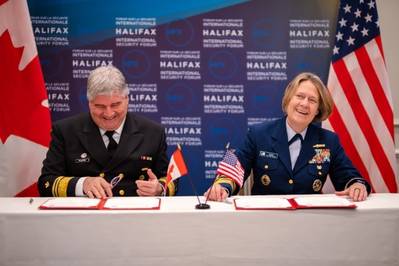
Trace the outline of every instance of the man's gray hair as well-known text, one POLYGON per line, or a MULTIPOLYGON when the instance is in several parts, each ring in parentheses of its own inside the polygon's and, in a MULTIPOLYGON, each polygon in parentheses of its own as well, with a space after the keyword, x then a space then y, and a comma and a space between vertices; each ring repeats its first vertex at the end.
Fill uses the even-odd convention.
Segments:
POLYGON ((111 65, 106 66, 102 66, 95 69, 91 72, 88 78, 87 87, 87 97, 88 101, 92 100, 98 95, 111 95, 115 93, 124 96, 128 96, 129 92, 125 79, 125 78, 119 69, 111 65))

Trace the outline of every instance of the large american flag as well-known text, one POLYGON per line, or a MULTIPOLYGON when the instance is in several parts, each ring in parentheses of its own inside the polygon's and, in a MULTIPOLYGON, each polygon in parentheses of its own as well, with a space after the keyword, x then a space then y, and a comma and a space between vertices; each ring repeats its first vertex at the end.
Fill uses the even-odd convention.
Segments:
POLYGON ((393 109, 391 94, 381 41, 376 3, 372 0, 349 1, 344 0, 340 3, 335 40, 328 80, 328 87, 332 94, 335 106, 334 111, 324 126, 333 130, 338 134, 346 152, 361 173, 371 184, 374 192, 397 192, 395 147, 394 142, 393 109))
POLYGON ((227 149, 227 150, 223 158, 219 163, 217 171, 217 174, 224 175, 230 178, 241 188, 243 184, 244 171, 239 161, 236 156, 231 149, 227 149))

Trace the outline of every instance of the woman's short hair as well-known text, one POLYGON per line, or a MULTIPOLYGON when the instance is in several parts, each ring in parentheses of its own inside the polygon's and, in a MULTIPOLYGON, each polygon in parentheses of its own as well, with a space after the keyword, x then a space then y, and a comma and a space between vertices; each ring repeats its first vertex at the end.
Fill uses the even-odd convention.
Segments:
POLYGON ((128 96, 129 92, 125 79, 125 78, 119 69, 111 65, 106 66, 102 66, 95 69, 91 72, 88 78, 87 87, 87 97, 88 101, 92 100, 98 95, 111 95, 115 93, 124 96, 128 96))
POLYGON ((312 73, 304 72, 297 75, 288 85, 285 90, 284 95, 282 101, 282 108, 285 114, 286 113, 286 109, 290 101, 294 95, 296 90, 299 86, 301 82, 309 80, 316 88, 318 92, 319 96, 319 103, 318 112, 313 121, 314 122, 319 122, 323 121, 328 118, 331 113, 333 109, 333 100, 330 93, 326 87, 318 76, 312 73))

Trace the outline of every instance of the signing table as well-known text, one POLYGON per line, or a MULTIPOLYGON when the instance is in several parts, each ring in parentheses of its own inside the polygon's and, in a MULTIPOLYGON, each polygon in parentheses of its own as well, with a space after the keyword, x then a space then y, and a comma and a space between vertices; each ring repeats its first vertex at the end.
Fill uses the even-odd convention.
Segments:
POLYGON ((358 203, 356 209, 251 210, 235 210, 231 200, 224 202, 210 202, 211 208, 207 210, 196 210, 194 207, 198 200, 194 197, 180 197, 162 198, 160 210, 39 210, 38 208, 47 198, 0 198, 0 265, 108 265, 233 265, 352 265, 399 265, 399 194, 372 194, 367 201, 358 203))

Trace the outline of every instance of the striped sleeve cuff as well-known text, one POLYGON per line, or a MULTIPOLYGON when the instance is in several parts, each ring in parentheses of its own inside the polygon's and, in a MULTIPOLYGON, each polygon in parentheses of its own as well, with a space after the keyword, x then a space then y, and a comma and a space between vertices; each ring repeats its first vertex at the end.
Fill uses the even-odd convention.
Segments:
POLYGON ((51 188, 52 196, 57 197, 62 197, 75 196, 75 190, 77 181, 78 183, 79 178, 76 177, 58 176, 53 183, 51 188))
MULTIPOLYGON (((170 182, 169 182, 166 189, 166 195, 169 196, 174 196, 176 193, 176 185, 174 181, 170 182)), ((159 178, 158 180, 162 185, 163 189, 165 187, 166 179, 166 177, 161 177, 163 178, 159 178)))
POLYGON ((230 196, 234 194, 237 186, 236 187, 236 183, 230 178, 223 175, 219 176, 218 176, 215 181, 215 184, 218 184, 222 186, 228 192, 228 196, 230 196))

